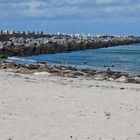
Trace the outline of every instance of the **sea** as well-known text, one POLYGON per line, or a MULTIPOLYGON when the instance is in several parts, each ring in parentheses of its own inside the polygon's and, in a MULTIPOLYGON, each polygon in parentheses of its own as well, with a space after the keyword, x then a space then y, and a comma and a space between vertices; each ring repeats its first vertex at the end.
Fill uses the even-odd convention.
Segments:
POLYGON ((116 46, 114 47, 104 48, 80 51, 75 51, 66 53, 48 54, 44 54, 31 56, 25 57, 10 57, 7 59, 14 61, 18 63, 30 64, 34 64, 40 62, 46 62, 50 65, 60 65, 73 66, 90 68, 98 70, 105 70, 109 68, 112 70, 117 71, 134 73, 135 74, 140 74, 140 44, 136 44, 132 45, 116 46))

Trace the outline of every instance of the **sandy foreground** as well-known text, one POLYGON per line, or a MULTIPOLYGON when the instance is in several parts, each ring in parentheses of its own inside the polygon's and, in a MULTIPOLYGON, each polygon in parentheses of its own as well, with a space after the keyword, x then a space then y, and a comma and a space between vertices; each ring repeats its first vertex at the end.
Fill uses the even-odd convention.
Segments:
POLYGON ((0 70, 0 140, 140 140, 140 84, 128 84, 112 82, 91 80, 86 78, 63 78, 51 76, 33 75, 27 75, 17 74, 0 70))

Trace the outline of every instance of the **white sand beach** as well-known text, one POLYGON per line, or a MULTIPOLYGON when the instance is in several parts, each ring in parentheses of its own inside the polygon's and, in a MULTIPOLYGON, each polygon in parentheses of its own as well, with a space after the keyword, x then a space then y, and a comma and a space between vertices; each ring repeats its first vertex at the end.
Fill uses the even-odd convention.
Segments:
POLYGON ((140 84, 129 84, 113 82, 102 81, 98 81, 85 78, 64 78, 51 76, 31 75, 25 75, 8 72, 3 71, 5 70, 0 70, 0 140, 140 140, 140 84))

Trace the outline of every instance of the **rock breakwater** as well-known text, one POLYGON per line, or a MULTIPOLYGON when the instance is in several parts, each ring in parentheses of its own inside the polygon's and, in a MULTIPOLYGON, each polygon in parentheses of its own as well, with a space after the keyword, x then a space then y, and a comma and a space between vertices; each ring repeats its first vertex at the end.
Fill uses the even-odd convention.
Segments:
POLYGON ((101 48, 115 46, 122 45, 126 45, 136 43, 140 43, 140 39, 139 37, 129 36, 120 36, 100 35, 79 35, 81 34, 67 35, 60 34, 56 35, 43 35, 42 37, 40 36, 33 36, 33 35, 30 37, 24 37, 20 36, 19 38, 15 37, 10 38, 4 42, 1 38, 0 43, 0 55, 19 56, 25 56, 43 54, 50 54, 67 52, 72 51, 101 48))

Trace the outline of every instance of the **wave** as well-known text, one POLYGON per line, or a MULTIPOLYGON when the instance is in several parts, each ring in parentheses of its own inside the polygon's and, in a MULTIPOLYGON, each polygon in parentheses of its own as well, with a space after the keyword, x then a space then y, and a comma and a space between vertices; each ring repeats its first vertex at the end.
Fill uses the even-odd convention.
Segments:
POLYGON ((25 58, 27 59, 16 57, 8 57, 8 60, 17 61, 30 62, 35 63, 37 61, 35 60, 29 59, 25 58))

